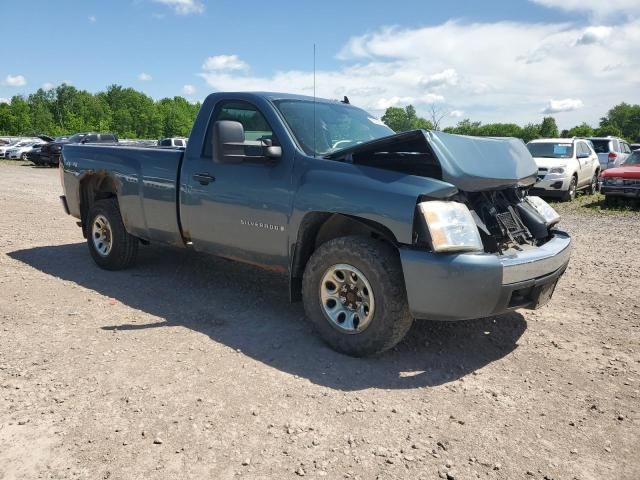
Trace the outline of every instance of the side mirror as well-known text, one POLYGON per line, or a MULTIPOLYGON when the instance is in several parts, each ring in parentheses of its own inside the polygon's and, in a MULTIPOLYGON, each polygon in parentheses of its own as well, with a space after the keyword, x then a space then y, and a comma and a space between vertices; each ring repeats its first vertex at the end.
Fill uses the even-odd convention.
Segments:
POLYGON ((239 163, 245 160, 269 160, 281 157, 282 153, 281 147, 277 146, 273 146, 271 140, 247 141, 245 137, 243 125, 236 121, 223 120, 214 122, 213 131, 213 148, 214 160, 227 163, 239 163))

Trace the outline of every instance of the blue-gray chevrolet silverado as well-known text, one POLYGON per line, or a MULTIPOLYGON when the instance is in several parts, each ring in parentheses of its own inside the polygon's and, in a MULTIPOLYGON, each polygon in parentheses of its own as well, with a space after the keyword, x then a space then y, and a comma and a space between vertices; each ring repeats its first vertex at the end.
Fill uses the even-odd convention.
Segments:
POLYGON ((96 145, 64 145, 60 168, 65 211, 78 219, 94 262, 108 271, 132 266, 140 243, 168 244, 250 263, 287 274, 291 300, 303 299, 306 315, 324 340, 336 350, 358 356, 377 354, 398 344, 415 319, 460 320, 496 315, 519 308, 536 308, 548 302, 569 261, 571 237, 556 228, 559 216, 546 202, 527 193, 537 180, 537 166, 523 143, 518 139, 464 137, 433 131, 417 130, 396 134, 378 119, 347 102, 276 93, 219 93, 208 95, 196 119, 186 149, 96 145))

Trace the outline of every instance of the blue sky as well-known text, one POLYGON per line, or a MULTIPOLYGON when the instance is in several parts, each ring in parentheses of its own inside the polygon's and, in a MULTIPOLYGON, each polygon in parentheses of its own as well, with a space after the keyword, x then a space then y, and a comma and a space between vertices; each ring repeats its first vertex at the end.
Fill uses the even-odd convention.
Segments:
POLYGON ((380 115, 387 106, 413 104, 426 116, 432 107, 447 112, 446 125, 465 117, 483 121, 538 121, 546 113, 555 115, 561 125, 570 126, 582 119, 595 124, 611 105, 623 101, 640 103, 640 53, 636 53, 640 40, 640 0, 616 0, 426 1, 410 0, 397 2, 328 0, 320 2, 289 1, 151 0, 57 0, 2 0, 3 31, 0 40, 0 100, 66 81, 79 88, 97 92, 112 83, 131 86, 156 98, 183 94, 196 101, 216 90, 281 90, 309 93, 312 86, 312 48, 316 42, 319 95, 338 98, 346 93, 354 102, 380 115))

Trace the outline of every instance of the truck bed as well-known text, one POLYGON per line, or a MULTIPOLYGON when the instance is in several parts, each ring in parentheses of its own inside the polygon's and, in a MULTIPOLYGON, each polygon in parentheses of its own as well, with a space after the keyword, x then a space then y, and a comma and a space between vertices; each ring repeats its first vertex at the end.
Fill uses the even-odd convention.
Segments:
POLYGON ((130 234, 146 240, 176 245, 184 245, 179 223, 178 213, 179 173, 184 150, 180 149, 107 145, 66 145, 63 152, 66 169, 74 175, 65 175, 65 192, 79 191, 78 185, 66 184, 81 181, 86 174, 106 172, 116 179, 119 203, 125 225, 130 234))

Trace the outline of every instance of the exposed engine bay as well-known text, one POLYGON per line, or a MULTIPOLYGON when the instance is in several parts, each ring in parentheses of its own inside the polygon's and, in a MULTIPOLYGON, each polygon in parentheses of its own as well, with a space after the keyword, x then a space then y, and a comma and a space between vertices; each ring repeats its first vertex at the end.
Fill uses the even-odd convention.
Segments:
POLYGON ((549 237, 549 230, 544 220, 528 202, 524 201, 526 190, 514 188, 502 190, 483 192, 464 192, 460 194, 470 209, 479 229, 486 252, 501 253, 511 248, 519 248, 526 245, 538 246, 544 243, 549 237))

